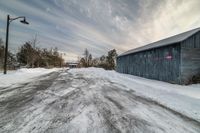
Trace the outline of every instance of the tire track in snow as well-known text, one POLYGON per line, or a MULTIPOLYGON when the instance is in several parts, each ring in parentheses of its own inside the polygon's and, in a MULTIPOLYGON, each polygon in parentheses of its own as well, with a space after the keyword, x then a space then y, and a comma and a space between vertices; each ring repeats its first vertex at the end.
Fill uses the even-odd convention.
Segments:
POLYGON ((0 124, 0 132, 17 132, 21 133, 26 132, 31 132, 35 133, 40 132, 65 132, 72 133, 76 132, 87 133, 93 132, 102 133, 131 132, 129 133, 140 132, 146 132, 150 133, 159 132, 171 132, 194 133, 200 132, 200 127, 199 123, 180 114, 150 99, 139 96, 132 91, 124 90, 123 86, 113 83, 106 79, 87 77, 82 74, 74 74, 64 71, 61 73, 53 74, 48 76, 44 81, 42 80, 24 86, 20 89, 24 90, 24 94, 20 96, 20 100, 16 101, 16 104, 22 104, 16 107, 11 103, 15 100, 15 96, 6 98, 11 100, 3 101, 9 103, 11 108, 12 108, 8 114, 8 110, 4 104, 3 108, 0 108, 0 116, 4 116, 0 124), (34 92, 30 90, 34 88, 34 92))

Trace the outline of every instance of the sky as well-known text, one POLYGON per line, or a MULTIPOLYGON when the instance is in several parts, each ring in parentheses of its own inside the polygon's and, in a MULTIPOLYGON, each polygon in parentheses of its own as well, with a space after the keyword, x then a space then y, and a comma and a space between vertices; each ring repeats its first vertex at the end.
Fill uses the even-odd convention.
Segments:
POLYGON ((0 0, 0 36, 5 42, 6 26, 6 18, 8 14, 12 17, 25 16, 30 25, 23 25, 17 20, 12 22, 10 26, 9 43, 9 51, 17 52, 19 47, 27 41, 32 40, 36 34, 39 42, 37 47, 48 48, 57 47, 61 53, 66 53, 64 56, 65 60, 70 61, 77 60, 77 56, 82 56, 84 50, 86 47, 95 58, 105 54, 112 49, 116 49, 119 54, 131 49, 136 48, 185 31, 200 27, 200 0, 0 0))

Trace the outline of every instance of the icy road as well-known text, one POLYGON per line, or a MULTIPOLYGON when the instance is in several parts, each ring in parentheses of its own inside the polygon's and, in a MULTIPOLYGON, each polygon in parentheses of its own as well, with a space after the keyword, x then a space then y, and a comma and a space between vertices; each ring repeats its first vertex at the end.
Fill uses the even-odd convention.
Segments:
MULTIPOLYGON (((89 77, 83 73, 76 72, 76 73, 69 72, 68 70, 60 70, 39 77, 31 82, 23 83, 13 86, 0 88, 0 133, 11 133, 9 132, 17 133, 50 133, 113 133, 123 132, 132 133, 200 133, 200 122, 179 112, 167 107, 164 105, 149 98, 143 97, 133 90, 126 89, 127 86, 112 81, 106 78, 100 77, 89 77)), ((145 87, 142 83, 141 88, 145 87)))

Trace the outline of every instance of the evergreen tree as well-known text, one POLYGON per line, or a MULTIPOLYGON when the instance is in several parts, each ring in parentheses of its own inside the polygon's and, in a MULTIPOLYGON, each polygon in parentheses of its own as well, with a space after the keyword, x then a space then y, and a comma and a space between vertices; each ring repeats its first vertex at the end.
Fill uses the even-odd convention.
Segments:
POLYGON ((116 66, 116 61, 117 53, 115 49, 112 50, 108 52, 107 60, 107 64, 108 68, 106 69, 114 70, 116 66))
MULTIPOLYGON (((9 51, 8 50, 7 64, 8 69, 14 69, 17 63, 16 60, 15 55, 9 51)), ((2 39, 0 37, 0 67, 2 70, 4 63, 4 58, 5 54, 4 56, 5 50, 4 43, 2 39)))
POLYGON ((35 46, 33 44, 32 46, 30 42, 26 42, 19 50, 19 52, 17 54, 17 58, 21 65, 26 65, 28 67, 60 67, 64 62, 64 61, 61 56, 60 56, 57 48, 51 49, 49 51, 46 49, 41 49, 37 47, 33 47, 35 46))
POLYGON ((0 68, 3 68, 4 58, 4 50, 3 41, 0 37, 0 68))

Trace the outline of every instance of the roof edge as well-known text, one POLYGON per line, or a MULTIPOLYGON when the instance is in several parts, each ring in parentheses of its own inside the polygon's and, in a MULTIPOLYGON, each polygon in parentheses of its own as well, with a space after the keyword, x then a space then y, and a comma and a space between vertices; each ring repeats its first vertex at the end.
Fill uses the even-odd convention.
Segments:
POLYGON ((180 33, 166 38, 153 42, 146 45, 135 48, 127 51, 119 55, 118 57, 126 56, 127 55, 140 52, 153 49, 162 47, 176 44, 181 42, 189 38, 200 31, 200 27, 196 28, 195 28, 191 30, 180 33), (151 45, 158 42, 171 38, 176 36, 179 35, 192 31, 194 30, 198 30, 197 31, 187 37, 182 40, 173 42, 174 43, 169 43, 164 45, 151 48, 143 49, 144 50, 139 50, 135 52, 131 52, 126 54, 125 53, 132 50, 144 47, 148 45, 151 45))
MULTIPOLYGON (((167 46, 174 45, 183 41, 178 41, 176 42, 171 43, 164 45, 155 47, 142 50, 140 50, 138 51, 125 54, 123 54, 123 53, 118 56, 119 57, 125 56, 131 54, 137 53, 150 50, 159 48, 167 46)), ((137 47, 139 48, 143 47, 142 45, 141 47, 137 47)), ((133 50, 134 50, 134 49, 130 49, 133 50)), ((184 40, 186 40, 185 38, 184 40)), ((134 48, 136 49, 138 48, 134 48)), ((145 45, 144 44, 144 46, 145 46, 145 45)))

